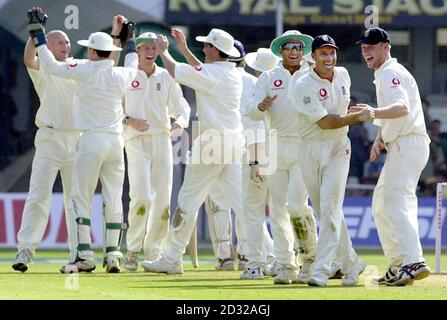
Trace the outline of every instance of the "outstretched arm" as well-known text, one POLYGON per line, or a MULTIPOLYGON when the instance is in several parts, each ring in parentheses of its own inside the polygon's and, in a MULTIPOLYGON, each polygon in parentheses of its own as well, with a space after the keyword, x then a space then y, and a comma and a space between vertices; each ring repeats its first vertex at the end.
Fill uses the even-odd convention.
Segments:
POLYGON ((317 125, 322 129, 335 129, 350 125, 359 122, 366 121, 370 121, 374 120, 375 114, 375 109, 369 107, 365 107, 354 112, 351 112, 345 115, 335 114, 328 114, 322 118, 318 122, 317 120, 317 125))

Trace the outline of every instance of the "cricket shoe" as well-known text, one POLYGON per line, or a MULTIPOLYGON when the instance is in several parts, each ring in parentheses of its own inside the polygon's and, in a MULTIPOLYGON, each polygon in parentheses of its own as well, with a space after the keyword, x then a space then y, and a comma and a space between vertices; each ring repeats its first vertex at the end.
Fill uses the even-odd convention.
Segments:
POLYGON ((281 270, 280 271, 276 276, 274 279, 274 284, 296 284, 301 283, 298 279, 298 271, 294 269, 290 268, 285 267, 287 266, 282 266, 281 270))
POLYGON ((306 284, 311 275, 311 271, 314 260, 306 259, 303 263, 300 269, 297 279, 297 283, 306 284))
POLYGON ((183 274, 183 269, 182 262, 178 261, 174 263, 170 263, 166 261, 164 257, 163 256, 153 261, 143 261, 141 264, 145 271, 145 272, 164 273, 173 275, 178 274, 183 274))
POLYGON ((345 286, 355 286, 359 281, 359 275, 365 270, 366 266, 366 264, 359 258, 357 258, 357 260, 355 264, 350 271, 345 274, 342 280, 342 285, 345 286))
POLYGON ((276 260, 271 263, 266 265, 264 269, 264 275, 273 277, 277 275, 280 271, 281 270, 281 266, 276 260))
POLYGON ((341 270, 341 265, 340 261, 337 260, 331 264, 331 269, 328 280, 329 279, 342 279, 344 275, 341 270))
POLYGON ((138 261, 138 252, 136 252, 128 251, 126 256, 123 261, 124 266, 127 271, 133 271, 131 272, 137 271, 139 262, 138 261))
POLYGON ((220 271, 234 271, 234 263, 231 257, 226 259, 218 259, 218 260, 215 266, 215 270, 220 271))
POLYGON ((385 285, 392 286, 400 286, 409 285, 413 284, 414 280, 420 280, 425 278, 429 276, 431 272, 430 268, 423 262, 419 262, 415 263, 409 264, 403 266, 399 268, 396 276, 392 280, 394 281, 387 281, 385 285))
POLYGON ((28 264, 31 263, 34 254, 32 249, 28 248, 24 248, 24 249, 19 250, 16 256, 16 261, 12 266, 13 270, 19 271, 23 273, 27 271, 28 269, 28 264))
POLYGON ((247 280, 260 280, 264 278, 264 275, 261 267, 257 267, 253 268, 246 268, 246 270, 240 274, 240 279, 247 280))
POLYGON ((313 274, 315 275, 311 275, 309 279, 308 278, 307 283, 309 286, 318 287, 326 287, 327 285, 327 277, 323 277, 318 274, 313 274))
POLYGON ((242 271, 246 269, 246 264, 248 263, 248 259, 243 255, 239 255, 239 259, 238 268, 239 271, 242 271))
POLYGON ((94 260, 77 258, 75 262, 74 263, 70 263, 66 265, 61 267, 59 271, 62 273, 69 274, 83 272, 91 272, 95 270, 96 266, 95 267, 95 262, 94 260))
POLYGON ((397 272, 398 274, 399 267, 393 265, 389 267, 383 276, 379 277, 380 278, 373 279, 373 284, 380 285, 386 285, 387 283, 391 283, 395 281, 394 279, 397 277, 397 272))
POLYGON ((105 267, 107 273, 120 273, 121 269, 120 268, 119 257, 115 255, 106 255, 104 258, 103 263, 103 267, 105 267))

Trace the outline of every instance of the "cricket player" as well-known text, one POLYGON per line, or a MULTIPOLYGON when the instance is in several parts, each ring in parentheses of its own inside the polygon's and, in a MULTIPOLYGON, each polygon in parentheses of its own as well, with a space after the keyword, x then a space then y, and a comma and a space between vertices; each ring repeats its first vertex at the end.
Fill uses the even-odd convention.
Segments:
MULTIPOLYGON (((267 195, 266 181, 259 177, 258 184, 254 184, 250 179, 250 167, 247 162, 251 160, 256 161, 256 151, 259 147, 259 154, 265 143, 265 127, 262 121, 252 121, 248 116, 248 108, 249 100, 253 92, 257 78, 248 73, 244 69, 246 55, 244 45, 239 40, 235 40, 235 48, 239 51, 240 57, 236 58, 232 58, 228 60, 236 63, 237 70, 240 72, 243 80, 243 91, 241 101, 241 118, 244 129, 244 135, 246 142, 246 147, 250 149, 251 153, 251 158, 243 162, 248 164, 243 166, 242 177, 242 183, 244 212, 244 216, 247 216, 249 210, 253 210, 248 206, 254 206, 259 209, 260 215, 262 218, 259 228, 255 229, 256 236, 261 235, 258 243, 254 244, 253 240, 247 241, 251 236, 247 234, 241 234, 239 231, 244 223, 247 228, 250 223, 245 223, 239 215, 236 215, 235 227, 237 240, 238 270, 246 271, 246 264, 250 262, 248 259, 250 247, 259 245, 260 260, 263 267, 265 267, 266 262, 273 262, 274 258, 273 253, 273 243, 264 220, 267 195), (253 188, 251 199, 247 198, 249 188, 253 188)), ((214 222, 215 228, 227 230, 232 230, 228 226, 231 222, 231 216, 223 197, 222 193, 218 188, 214 187, 211 191, 205 204, 206 209, 213 206, 209 203, 216 203, 223 220, 214 222)), ((226 265, 231 265, 228 259, 226 265)), ((251 223, 253 219, 248 219, 251 223)), ((254 276, 259 278, 258 274, 254 276)), ((224 265, 225 267, 225 260, 223 260, 224 265)))
MULTIPOLYGON (((102 32, 91 33, 88 40, 77 41, 80 45, 88 47, 88 59, 76 63, 58 62, 47 48, 45 35, 38 25, 31 25, 30 34, 39 55, 40 67, 50 74, 74 80, 76 84, 73 106, 76 128, 82 131, 73 170, 70 210, 74 210, 77 223, 78 255, 76 262, 65 266, 64 272, 92 271, 95 267, 94 253, 91 249, 90 222, 93 195, 99 178, 101 182, 106 226, 105 237, 105 251, 104 264, 106 272, 115 273, 120 271, 119 259, 122 255, 119 248, 119 244, 123 227, 123 218, 121 197, 124 174, 123 140, 122 136, 123 124, 122 97, 137 73, 138 57, 135 50, 135 43, 129 39, 127 46, 128 53, 126 57, 128 68, 114 67, 115 61, 110 58, 112 51, 122 51, 120 47, 115 46, 111 36, 102 32)), ((117 38, 126 19, 122 16, 115 16, 111 34, 117 38)))
MULTIPOLYGON (((265 221, 265 211, 268 199, 268 187, 267 180, 262 176, 262 172, 260 166, 266 166, 266 133, 264 121, 254 121, 248 116, 249 111, 250 99, 255 89, 257 78, 248 74, 244 69, 240 68, 246 83, 243 89, 247 88, 246 98, 241 100, 241 113, 246 143, 246 155, 247 159, 243 167, 244 216, 246 217, 246 223, 248 243, 248 262, 244 271, 240 276, 241 279, 262 279, 265 273, 271 275, 272 267, 275 260, 273 252, 273 243, 267 228, 265 221)), ((260 49, 255 53, 247 54, 244 60, 247 65, 256 71, 258 77, 263 72, 272 70, 278 64, 279 60, 269 49, 260 49)))
POLYGON ((281 266, 281 270, 274 280, 274 284, 281 284, 302 283, 307 279, 310 267, 314 260, 317 238, 316 225, 312 210, 308 203, 308 195, 304 185, 299 166, 301 155, 298 150, 299 137, 296 110, 287 95, 287 89, 292 76, 296 79, 308 73, 309 69, 307 62, 303 57, 311 51, 312 37, 295 30, 290 30, 271 41, 270 50, 284 61, 270 71, 264 72, 258 79, 255 90, 250 102, 249 115, 253 120, 259 121, 265 119, 269 130, 276 130, 277 136, 277 170, 267 178, 271 201, 270 215, 274 244, 274 253, 276 260, 281 266), (299 241, 299 251, 302 261, 301 275, 298 276, 294 247, 294 231, 299 241))
POLYGON ((337 47, 334 40, 328 35, 320 35, 315 38, 312 44, 312 57, 315 62, 314 68, 307 74, 297 80, 289 89, 289 95, 298 111, 297 115, 298 123, 297 127, 301 138, 299 149, 300 159, 299 163, 305 184, 310 196, 314 210, 319 220, 319 236, 315 261, 307 285, 325 287, 332 270, 332 264, 337 258, 342 262, 341 270, 344 274, 342 285, 354 285, 358 282, 359 274, 365 269, 365 265, 353 250, 347 227, 344 220, 342 208, 349 167, 351 147, 347 136, 348 125, 361 121, 368 121, 374 118, 374 110, 369 107, 364 107, 353 113, 347 113, 350 100, 350 91, 351 81, 347 70, 342 67, 336 67, 337 57, 337 47))
POLYGON ((139 61, 137 77, 131 82, 125 95, 125 116, 123 133, 128 164, 130 205, 128 217, 129 224, 126 236, 127 242, 127 255, 124 261, 124 265, 127 270, 136 271, 138 267, 138 255, 143 247, 145 260, 156 260, 160 255, 161 240, 167 235, 170 219, 170 202, 172 189, 173 163, 171 133, 178 135, 188 126, 190 111, 190 107, 184 98, 180 87, 173 79, 166 70, 156 65, 155 61, 158 55, 155 41, 157 37, 155 33, 147 32, 142 34, 135 40, 139 61), (176 119, 171 126, 170 118, 176 119))
POLYGON ((372 28, 364 31, 360 41, 362 54, 368 68, 374 70, 378 109, 375 109, 375 119, 374 124, 379 127, 377 135, 372 147, 370 158, 373 161, 377 160, 383 150, 387 151, 386 160, 373 195, 372 212, 385 256, 389 258, 391 262, 390 266, 385 275, 377 280, 378 284, 395 285, 411 285, 413 281, 422 279, 430 275, 430 269, 425 263, 419 237, 418 229, 416 188, 420 175, 428 160, 430 139, 427 134, 418 86, 414 78, 407 69, 392 58, 390 52, 391 46, 389 37, 386 31, 381 28, 372 28))
POLYGON ((172 274, 183 274, 182 257, 196 223, 198 210, 204 201, 213 185, 217 184, 222 191, 231 207, 235 210, 236 214, 242 214, 241 164, 242 160, 243 144, 242 127, 239 110, 242 91, 242 79, 234 64, 227 61, 229 56, 238 57, 240 52, 234 47, 234 38, 228 33, 219 29, 212 29, 207 36, 197 36, 196 40, 203 43, 203 50, 206 62, 202 64, 191 53, 187 47, 185 38, 174 29, 172 33, 181 51, 186 57, 189 64, 178 63, 169 55, 167 39, 160 35, 157 41, 159 53, 167 69, 177 82, 188 86, 196 91, 198 116, 200 129, 198 137, 193 141, 191 163, 186 166, 185 178, 178 197, 178 205, 172 225, 165 240, 161 258, 154 261, 144 261, 142 265, 146 272, 158 272, 172 274))
MULTIPOLYGON (((73 96, 75 88, 74 82, 66 79, 48 74, 40 68, 40 60, 36 55, 36 50, 30 37, 26 44, 24 52, 24 62, 40 101, 40 106, 36 114, 35 123, 38 128, 35 139, 35 153, 32 166, 29 191, 22 217, 20 230, 17 235, 18 243, 18 250, 16 261, 12 266, 14 270, 26 272, 37 248, 42 240, 48 221, 50 211, 52 190, 58 171, 61 176, 63 189, 65 209, 65 216, 70 254, 69 262, 74 262, 77 252, 76 223, 71 211, 67 210, 70 195, 72 171, 76 148, 80 133, 76 128, 73 116, 73 96)), ((73 64, 78 62, 68 56, 71 46, 69 38, 63 31, 53 30, 47 34, 48 48, 53 54, 57 61, 73 64)), ((47 18, 42 12, 35 10, 28 13, 29 23, 40 24, 45 28, 47 18)))

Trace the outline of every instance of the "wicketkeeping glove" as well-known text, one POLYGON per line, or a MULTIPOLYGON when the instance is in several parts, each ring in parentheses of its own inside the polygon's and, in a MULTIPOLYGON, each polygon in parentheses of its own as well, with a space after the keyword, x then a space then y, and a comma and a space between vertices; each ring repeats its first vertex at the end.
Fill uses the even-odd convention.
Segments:
POLYGON ((36 48, 42 45, 47 43, 45 32, 45 28, 48 17, 45 13, 37 9, 33 9, 28 11, 27 16, 28 14, 28 28, 29 34, 32 40, 34 45, 36 48))
POLYGON ((135 23, 133 22, 127 22, 122 25, 121 33, 120 31, 119 37, 121 42, 121 45, 124 47, 125 44, 130 40, 134 39, 135 27, 135 23))

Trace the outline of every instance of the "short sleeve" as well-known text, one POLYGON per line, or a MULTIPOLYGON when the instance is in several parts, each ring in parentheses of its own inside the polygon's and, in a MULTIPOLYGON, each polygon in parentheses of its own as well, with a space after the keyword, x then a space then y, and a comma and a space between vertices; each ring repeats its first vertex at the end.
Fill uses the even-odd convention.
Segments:
POLYGON ((383 97, 385 105, 386 106, 397 103, 402 104, 408 108, 409 106, 409 100, 408 93, 403 82, 404 80, 402 76, 393 69, 385 69, 382 74, 379 81, 380 81, 379 85, 381 92, 381 96, 383 97))
POLYGON ((293 88, 288 88, 293 90, 293 92, 289 92, 288 96, 291 98, 298 111, 298 112, 302 113, 314 123, 325 117, 328 113, 316 95, 313 90, 309 90, 309 86, 302 80, 304 79, 300 79, 295 82, 293 88))
POLYGON ((217 81, 216 77, 211 71, 209 66, 205 64, 202 64, 194 67, 184 63, 179 63, 181 64, 176 64, 175 71, 175 80, 181 84, 185 85, 195 90, 202 91, 208 91, 212 89, 216 85, 217 81))

